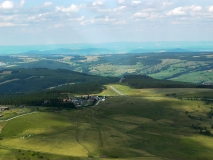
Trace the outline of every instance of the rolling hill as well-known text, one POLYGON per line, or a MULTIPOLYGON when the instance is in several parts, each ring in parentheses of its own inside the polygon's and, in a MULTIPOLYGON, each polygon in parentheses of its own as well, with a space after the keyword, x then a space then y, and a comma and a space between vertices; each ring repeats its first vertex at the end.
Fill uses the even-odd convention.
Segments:
POLYGON ((3 94, 8 93, 6 94, 13 93, 24 93, 40 91, 53 87, 72 83, 72 84, 81 83, 92 83, 94 82, 103 84, 107 83, 118 82, 120 78, 105 77, 90 75, 73 71, 60 69, 53 70, 44 68, 37 68, 35 69, 17 69, 11 70, 11 73, 3 76, 0 80, 0 93, 3 94))

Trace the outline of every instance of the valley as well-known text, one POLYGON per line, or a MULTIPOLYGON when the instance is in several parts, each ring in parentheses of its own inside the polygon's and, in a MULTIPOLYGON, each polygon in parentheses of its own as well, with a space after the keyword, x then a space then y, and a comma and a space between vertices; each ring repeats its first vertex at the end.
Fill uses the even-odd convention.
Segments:
POLYGON ((60 1, 52 0, 45 1, 38 0, 0 0, 0 160, 213 160, 213 20, 213 2, 209 0, 202 1, 196 0, 187 1, 179 0, 89 0, 60 1))
MULTIPOLYGON (((121 77, 127 74, 137 74, 148 75, 154 78, 161 79, 180 81, 201 84, 212 84, 213 68, 212 60, 213 54, 212 52, 181 52, 141 53, 110 54, 99 54, 95 53, 91 54, 87 53, 80 55, 73 53, 69 52, 65 54, 62 53, 47 55, 47 53, 43 54, 35 52, 34 54, 24 54, 8 56, 0 56, 1 68, 9 70, 17 68, 38 68, 61 69, 66 69, 83 73, 102 76, 121 77)), ((0 74, 0 80, 2 78, 4 74, 0 74)))
POLYGON ((166 53, 138 53, 85 55, 59 54, 48 56, 44 54, 3 56, 5 60, 1 63, 0 84, 0 102, 2 109, 9 107, 9 110, 2 110, 0 114, 0 159, 23 160, 27 159, 34 160, 57 160, 112 159, 126 160, 139 159, 150 160, 177 159, 186 160, 190 159, 197 160, 203 159, 211 160, 213 149, 213 124, 212 120, 213 114, 212 65, 212 53, 191 53, 166 53), (103 101, 98 99, 98 97, 104 97, 103 101))

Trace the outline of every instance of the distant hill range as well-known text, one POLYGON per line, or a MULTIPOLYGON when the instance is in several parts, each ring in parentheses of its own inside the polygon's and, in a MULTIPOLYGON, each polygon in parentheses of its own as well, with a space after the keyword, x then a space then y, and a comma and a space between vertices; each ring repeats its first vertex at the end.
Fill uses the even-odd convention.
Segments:
POLYGON ((94 48, 80 49, 76 49, 74 50, 66 48, 58 48, 60 49, 48 50, 42 51, 36 50, 29 51, 27 52, 22 53, 25 54, 29 55, 27 54, 33 55, 42 54, 42 55, 46 54, 57 55, 63 54, 70 55, 88 55, 105 54, 110 54, 115 53, 111 50, 102 48, 94 48))
POLYGON ((186 50, 185 50, 181 48, 176 48, 174 49, 166 50, 166 52, 191 52, 186 50))
POLYGON ((153 53, 160 52, 166 52, 171 53, 169 52, 179 53, 190 52, 192 51, 188 51, 181 48, 176 48, 172 49, 169 49, 161 51, 163 50, 154 50, 156 51, 152 50, 140 49, 136 49, 126 53, 131 54, 136 54, 139 53, 137 54, 142 53, 150 53, 155 52, 153 53))
POLYGON ((133 50, 129 52, 126 53, 131 54, 143 53, 146 53, 151 52, 151 51, 143 49, 136 49, 134 50, 133 50))

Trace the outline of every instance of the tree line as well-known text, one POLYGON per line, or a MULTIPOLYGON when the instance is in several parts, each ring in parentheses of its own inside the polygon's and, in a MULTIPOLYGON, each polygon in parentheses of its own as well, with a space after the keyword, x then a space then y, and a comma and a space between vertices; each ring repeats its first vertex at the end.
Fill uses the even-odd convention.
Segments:
POLYGON ((151 77, 144 75, 125 75, 123 80, 122 82, 132 87, 140 89, 141 88, 213 88, 213 86, 209 86, 194 84, 193 83, 181 82, 176 81, 164 80, 155 79, 151 77))
POLYGON ((58 106, 65 107, 69 107, 73 105, 69 104, 65 104, 60 101, 65 98, 69 96, 67 95, 78 94, 92 94, 99 93, 106 88, 101 84, 99 83, 78 83, 80 84, 68 85, 64 86, 50 90, 46 90, 39 92, 31 93, 11 94, 7 94, 1 95, 0 100, 0 105, 14 105, 18 106, 21 105, 38 106, 42 106, 42 105, 51 107, 50 106, 54 107, 58 106), (44 105, 44 102, 46 101, 51 102, 44 105))

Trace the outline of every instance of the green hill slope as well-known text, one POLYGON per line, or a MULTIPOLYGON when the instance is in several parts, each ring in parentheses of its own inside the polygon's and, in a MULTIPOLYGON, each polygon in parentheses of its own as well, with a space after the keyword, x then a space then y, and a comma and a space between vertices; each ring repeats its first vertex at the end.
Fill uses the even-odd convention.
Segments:
POLYGON ((39 91, 50 88, 58 87, 58 86, 73 83, 71 84, 78 83, 82 83, 97 82, 103 84, 116 82, 120 79, 116 78, 106 77, 96 76, 85 74, 67 70, 60 69, 54 70, 42 68, 38 68, 36 69, 20 69, 12 70, 11 74, 4 75, 0 80, 0 92, 1 94, 10 93, 23 93, 39 91))
POLYGON ((126 86, 110 84, 105 92, 109 93, 113 90, 109 87, 113 86, 118 90, 128 96, 117 96, 107 98, 104 102, 100 102, 97 106, 64 111, 56 109, 49 112, 41 112, 42 108, 33 114, 26 115, 12 119, 5 123, 4 121, 0 122, 0 127, 3 128, 1 133, 0 158, 9 159, 49 159, 57 160, 61 159, 66 160, 75 159, 79 160, 92 159, 98 160, 105 159, 134 160, 132 159, 149 160, 172 160, 176 159, 181 160, 213 160, 213 136, 204 134, 206 130, 213 133, 212 120, 207 117, 212 111, 212 103, 208 103, 198 100, 189 100, 173 98, 164 95, 176 92, 179 96, 189 95, 193 96, 198 95, 203 96, 207 93, 213 95, 211 89, 191 89, 186 91, 179 89, 133 89, 126 86), (200 134, 198 127, 203 128, 200 134))

